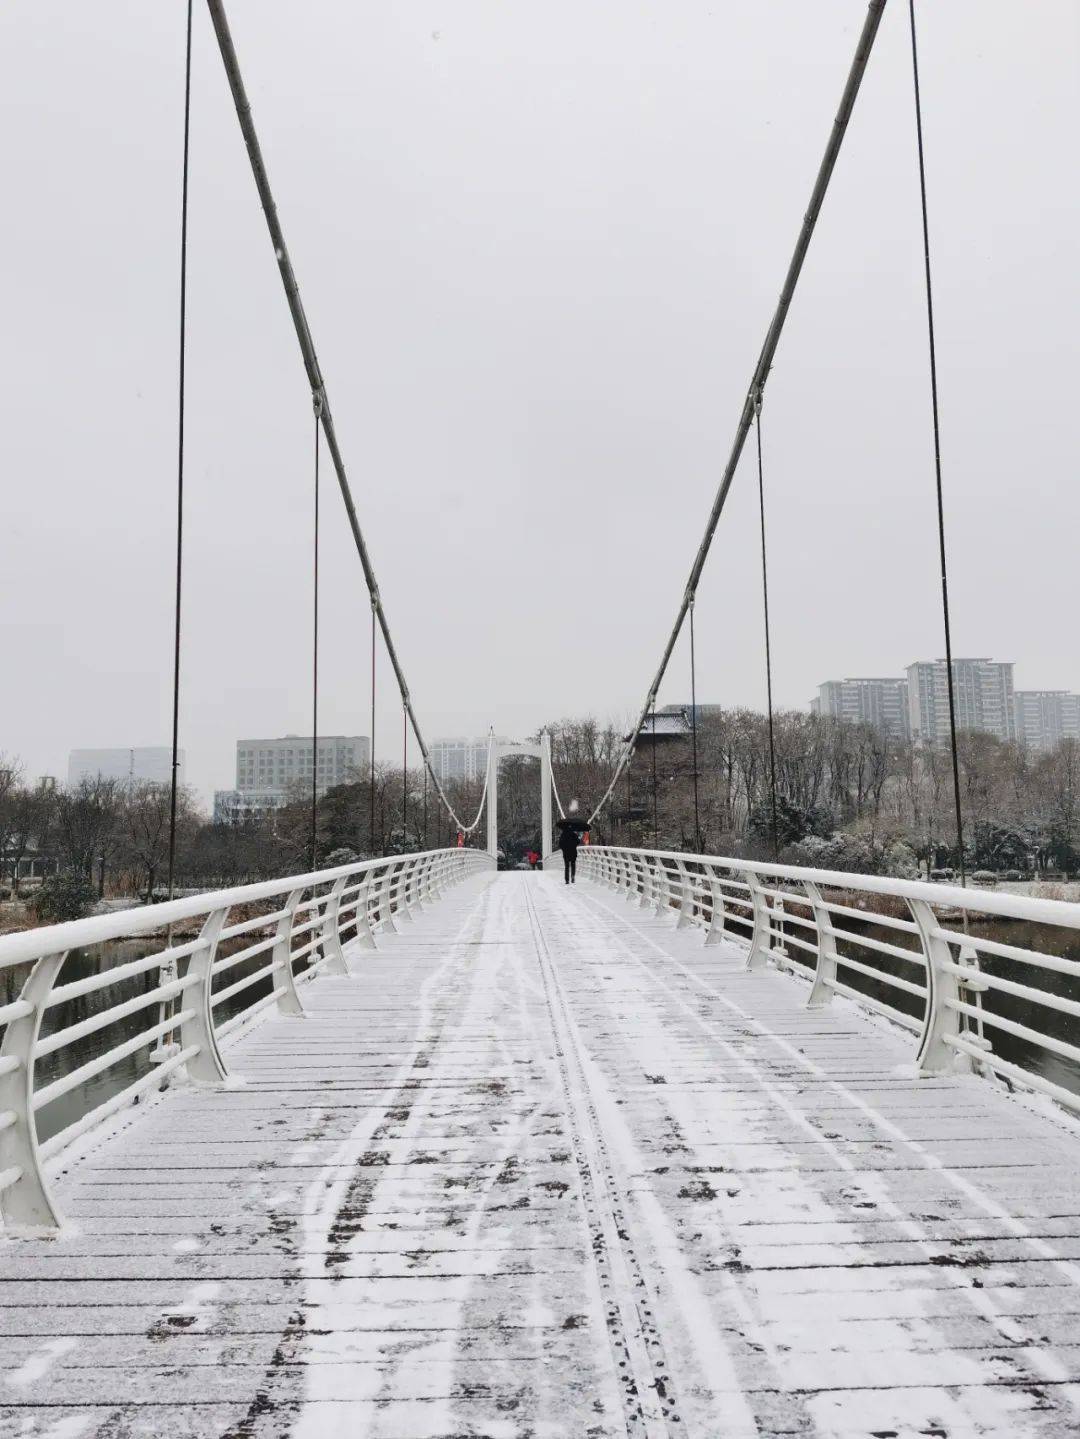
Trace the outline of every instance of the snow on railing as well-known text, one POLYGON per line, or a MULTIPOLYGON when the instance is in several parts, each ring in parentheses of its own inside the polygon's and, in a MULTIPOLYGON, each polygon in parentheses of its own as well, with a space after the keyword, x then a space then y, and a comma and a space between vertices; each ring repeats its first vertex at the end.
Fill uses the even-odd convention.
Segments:
POLYGON ((45 1171, 45 1162, 92 1127, 182 1070, 196 1084, 219 1085, 228 1077, 219 1041, 273 1003, 284 1015, 304 1015, 297 984, 320 972, 347 975, 343 943, 374 948, 376 931, 390 929, 463 878, 493 866, 490 857, 477 849, 453 848, 375 860, 37 929, 0 939, 0 973, 22 965, 31 966, 17 999, 0 1007, 0 1210, 8 1231, 53 1229, 60 1223, 45 1171), (68 954, 90 945, 148 937, 152 952, 67 983, 59 983, 68 954), (78 1113, 39 1143, 39 1114, 76 1089, 85 1098, 78 1113), (141 1055, 145 1068, 133 1082, 94 1101, 99 1076, 141 1055), (122 1025, 120 1041, 88 1046, 81 1041, 122 1025), (130 1035, 123 1021, 154 1010, 154 1022, 130 1035), (42 1033, 59 1005, 63 1027, 42 1033), (35 1082, 39 1062, 45 1060, 50 1076, 47 1083, 35 1082), (79 1048, 96 1050, 80 1063, 79 1048), (90 996, 107 996, 100 1008, 90 996))
POLYGON ((1006 1083, 1046 1094, 1074 1111, 1080 1111, 1080 1051, 1074 1022, 1080 1017, 1080 961, 1051 951, 1063 947, 1061 931, 1080 931, 1080 904, 947 885, 690 854, 593 845, 578 850, 581 872, 661 915, 676 911, 678 927, 703 925, 706 945, 733 939, 747 946, 749 970, 771 963, 812 980, 807 1005, 819 1008, 839 993, 918 1035, 917 1068, 926 1076, 973 1068, 1000 1076, 1006 1083), (999 937, 1009 921, 1018 925, 1017 944, 999 937), (979 934, 996 919, 995 937, 979 934))

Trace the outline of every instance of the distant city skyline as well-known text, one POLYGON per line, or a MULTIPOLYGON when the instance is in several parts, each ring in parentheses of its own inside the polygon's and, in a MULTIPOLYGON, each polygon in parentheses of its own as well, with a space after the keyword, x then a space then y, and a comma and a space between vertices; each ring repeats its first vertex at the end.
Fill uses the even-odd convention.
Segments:
MULTIPOLYGON (((1080 738, 1080 695, 1066 690, 1017 690, 1014 686, 1014 661, 995 661, 985 657, 953 657, 953 696, 957 729, 989 733, 1004 741, 1016 740, 1033 751, 1047 750, 1064 738, 1080 738)), ((949 701, 946 660, 918 660, 906 666, 904 675, 881 678, 848 678, 823 682, 809 705, 812 713, 866 723, 895 738, 913 738, 918 742, 947 742, 950 731, 949 701)))

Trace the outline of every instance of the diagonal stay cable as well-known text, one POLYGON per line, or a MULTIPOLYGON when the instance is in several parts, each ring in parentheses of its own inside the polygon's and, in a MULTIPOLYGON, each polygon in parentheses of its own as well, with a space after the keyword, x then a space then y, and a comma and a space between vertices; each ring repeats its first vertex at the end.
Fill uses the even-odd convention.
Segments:
POLYGON ((406 710, 434 788, 458 828, 468 832, 457 815, 436 774, 416 718, 402 667, 397 654, 370 557, 355 507, 324 382, 270 184, 225 10, 223 0, 206 0, 260 200, 263 209, 313 397, 321 401, 321 426, 334 468, 373 607, 406 710))
POLYGON ((756 401, 768 378, 788 312, 867 66, 887 0, 870 0, 838 109, 784 281, 778 304, 765 338, 738 421, 734 442, 717 490, 702 539, 697 551, 677 616, 636 722, 629 734, 618 763, 605 792, 589 816, 591 824, 610 797, 621 774, 632 755, 646 718, 655 702, 674 649, 697 588, 754 417, 756 401))

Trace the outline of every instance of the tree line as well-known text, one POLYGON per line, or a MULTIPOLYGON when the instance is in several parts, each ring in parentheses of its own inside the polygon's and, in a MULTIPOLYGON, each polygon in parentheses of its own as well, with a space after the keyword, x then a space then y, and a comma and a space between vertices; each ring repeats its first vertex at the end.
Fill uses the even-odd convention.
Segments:
MULTIPOLYGON (((869 726, 783 710, 774 716, 777 851, 784 862, 903 875, 957 864, 950 753, 885 736, 869 726)), ((310 794, 298 785, 279 810, 212 823, 186 789, 178 794, 174 883, 181 890, 226 887, 352 860, 456 843, 456 830, 422 771, 383 765, 319 797, 312 849, 310 794)), ((595 841, 766 859, 773 854, 773 807, 767 718, 752 709, 701 712, 697 725, 696 806, 694 748, 689 732, 641 742, 594 830, 595 841)), ((18 895, 29 859, 81 886, 85 904, 112 895, 159 899, 166 883, 169 857, 169 789, 166 785, 91 777, 69 786, 26 782, 17 763, 0 759, 0 892, 18 895)), ((1042 754, 971 730, 958 736, 965 859, 969 870, 1080 870, 1080 743, 1068 739, 1042 754)), ((555 781, 563 805, 587 815, 608 785, 623 747, 624 725, 585 717, 549 723, 555 781)), ((518 756, 502 762, 499 790, 500 846, 511 863, 541 843, 537 760, 518 756)), ((458 814, 473 818, 483 781, 450 781, 447 792, 458 814)), ((483 825, 467 842, 484 843, 483 825)))

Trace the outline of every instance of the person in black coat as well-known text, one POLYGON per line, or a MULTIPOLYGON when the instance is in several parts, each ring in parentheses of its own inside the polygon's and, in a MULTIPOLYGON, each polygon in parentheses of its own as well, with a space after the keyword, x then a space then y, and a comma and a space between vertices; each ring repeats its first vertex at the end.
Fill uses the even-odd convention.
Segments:
POLYGON ((564 865, 565 883, 569 884, 576 881, 576 862, 579 845, 579 836, 576 830, 569 825, 562 827, 559 842, 559 846, 564 859, 564 865))

